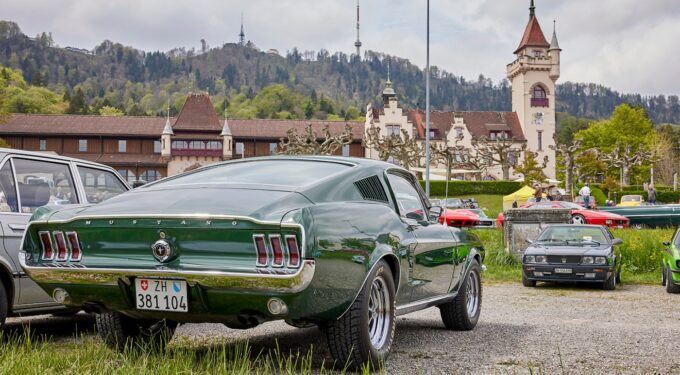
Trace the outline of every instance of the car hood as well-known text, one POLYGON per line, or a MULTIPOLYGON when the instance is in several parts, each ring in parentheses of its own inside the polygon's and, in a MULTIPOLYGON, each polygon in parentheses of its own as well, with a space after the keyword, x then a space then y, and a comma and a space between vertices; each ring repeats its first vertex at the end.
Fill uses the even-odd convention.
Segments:
POLYGON ((525 250, 525 255, 576 255, 583 256, 587 255, 594 256, 604 255, 610 252, 610 245, 601 245, 597 247, 593 246, 542 246, 532 245, 525 250))
POLYGON ((577 210, 576 212, 590 218, 598 218, 614 220, 625 220, 628 219, 624 216, 616 214, 609 212, 598 211, 592 210, 577 210))
POLYGON ((65 220, 75 217, 102 217, 169 216, 196 215, 209 217, 224 215, 228 216, 249 217, 257 220, 268 221, 279 221, 283 215, 293 209, 304 207, 312 204, 308 199, 298 192, 251 189, 198 186, 190 187, 159 189, 141 189, 122 194, 96 205, 82 206, 58 211, 49 216, 49 220, 65 220))

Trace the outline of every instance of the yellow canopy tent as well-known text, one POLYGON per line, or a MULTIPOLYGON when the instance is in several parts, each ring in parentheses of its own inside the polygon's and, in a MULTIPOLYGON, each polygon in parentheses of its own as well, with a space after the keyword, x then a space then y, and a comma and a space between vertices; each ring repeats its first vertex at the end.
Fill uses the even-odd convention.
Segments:
POLYGON ((528 186, 524 186, 515 192, 503 197, 503 210, 511 209, 512 207, 513 201, 517 200, 517 205, 519 206, 525 203, 529 198, 533 197, 534 188, 528 186))

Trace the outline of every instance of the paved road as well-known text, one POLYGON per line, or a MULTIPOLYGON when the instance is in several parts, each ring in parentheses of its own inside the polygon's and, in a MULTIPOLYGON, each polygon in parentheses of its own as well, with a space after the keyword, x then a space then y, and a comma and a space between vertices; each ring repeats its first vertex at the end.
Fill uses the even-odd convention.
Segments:
MULTIPOLYGON (((680 373, 680 295, 668 295, 661 286, 644 286, 622 285, 614 293, 587 287, 539 285, 535 288, 525 288, 518 284, 486 284, 485 288, 482 315, 478 327, 470 332, 445 331, 436 308, 399 317, 394 346, 386 367, 389 374, 514 373, 566 373, 570 374, 651 373, 680 373)), ((214 343, 235 342, 247 338, 255 352, 273 352, 278 344, 281 350, 304 354, 313 349, 315 367, 331 360, 322 333, 315 328, 299 329, 276 322, 265 324, 253 330, 239 331, 214 324, 186 324, 178 329, 174 345, 180 345, 186 339, 214 343)), ((68 338, 76 328, 80 331, 92 329, 91 317, 80 315, 75 318, 37 318, 31 329, 68 338)), ((21 329, 17 322, 11 322, 8 329, 21 329)))

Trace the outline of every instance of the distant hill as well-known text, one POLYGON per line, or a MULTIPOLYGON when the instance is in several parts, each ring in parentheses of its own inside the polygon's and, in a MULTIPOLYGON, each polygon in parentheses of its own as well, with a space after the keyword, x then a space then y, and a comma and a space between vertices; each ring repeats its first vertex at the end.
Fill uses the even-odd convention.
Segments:
MULTIPOLYGON (((173 110, 177 108, 176 102, 190 91, 206 91, 212 95, 215 103, 232 100, 239 92, 251 99, 263 88, 275 84, 283 84, 293 91, 308 97, 325 96, 334 100, 344 111, 351 107, 363 110, 368 102, 378 102, 387 76, 387 66, 389 61, 391 79, 402 103, 407 107, 425 106, 424 72, 405 59, 368 50, 363 60, 341 53, 332 54, 324 50, 313 52, 293 49, 284 56, 260 51, 251 42, 247 45, 226 44, 221 47, 199 51, 177 48, 168 52, 147 52, 106 40, 92 50, 75 47, 56 47, 50 34, 43 33, 33 38, 24 35, 16 23, 0 20, 0 65, 21 69, 27 82, 69 95, 80 88, 91 105, 117 107, 127 113, 142 114, 158 114, 164 111, 168 94, 172 94, 173 110)), ((677 96, 643 96, 636 94, 622 94, 597 84, 564 82, 557 86, 558 110, 577 117, 595 119, 609 117, 615 106, 624 102, 644 107, 655 123, 680 123, 680 104, 677 96)), ((496 110, 509 111, 511 107, 511 87, 507 80, 496 83, 481 75, 472 82, 433 66, 431 84, 431 106, 439 110, 496 110)))

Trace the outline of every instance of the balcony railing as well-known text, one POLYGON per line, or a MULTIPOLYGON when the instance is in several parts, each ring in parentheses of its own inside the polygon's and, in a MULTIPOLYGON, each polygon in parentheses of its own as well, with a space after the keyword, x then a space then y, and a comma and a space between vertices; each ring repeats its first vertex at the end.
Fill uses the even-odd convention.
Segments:
POLYGON ((547 98, 531 98, 531 106, 534 107, 549 107, 549 99, 547 98))
POLYGON ((201 149, 179 148, 171 148, 171 152, 173 156, 205 156, 222 157, 222 149, 201 149))

